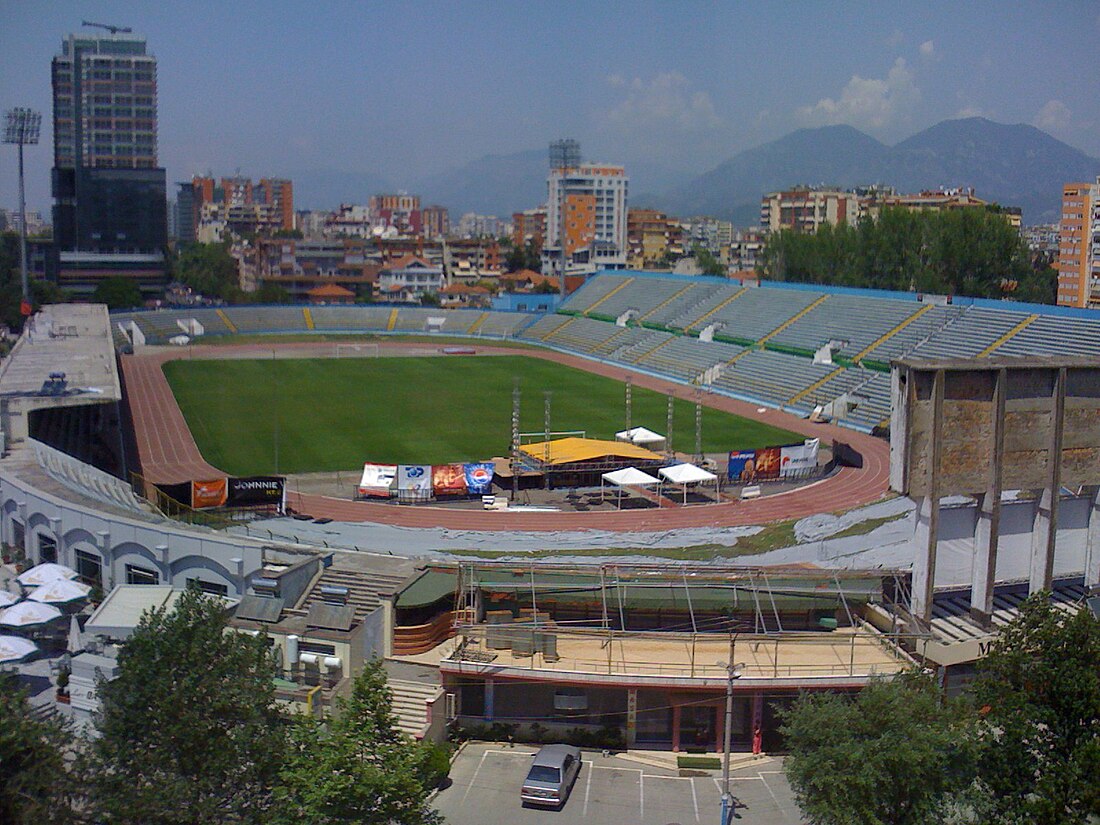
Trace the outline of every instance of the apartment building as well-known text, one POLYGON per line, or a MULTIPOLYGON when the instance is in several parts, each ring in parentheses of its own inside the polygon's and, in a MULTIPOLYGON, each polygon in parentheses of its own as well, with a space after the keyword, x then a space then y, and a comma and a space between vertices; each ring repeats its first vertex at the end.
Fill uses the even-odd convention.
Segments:
POLYGON ((533 243, 537 249, 541 250, 545 243, 547 220, 547 210, 545 206, 541 206, 534 209, 513 213, 512 218, 512 244, 518 248, 523 248, 529 243, 533 243))
POLYGON ((276 178, 263 178, 255 185, 252 180, 238 175, 217 180, 208 176, 194 176, 191 181, 178 184, 176 224, 180 241, 209 243, 224 240, 229 232, 235 235, 271 235, 284 230, 293 230, 297 224, 293 204, 293 186, 291 180, 276 178))
POLYGON ((1100 176, 1092 183, 1068 183, 1063 187, 1062 208, 1059 230, 1059 243, 1056 267, 1058 277, 1057 304, 1065 306, 1100 308, 1100 176))
POLYGON ((857 224, 860 214, 859 196, 852 192, 835 189, 814 189, 807 186, 783 191, 768 193, 762 198, 760 224, 766 232, 774 232, 786 229, 807 233, 814 233, 825 224, 857 224))
POLYGON ((627 221, 628 255, 628 266, 633 269, 668 269, 670 261, 683 255, 685 251, 682 239, 682 228, 679 222, 656 210, 644 209, 629 209, 627 221))

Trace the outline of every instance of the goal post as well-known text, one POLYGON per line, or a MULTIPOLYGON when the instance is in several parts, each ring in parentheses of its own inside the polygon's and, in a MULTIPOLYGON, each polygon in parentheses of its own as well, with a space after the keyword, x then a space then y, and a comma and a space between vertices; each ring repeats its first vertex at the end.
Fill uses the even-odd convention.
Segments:
POLYGON ((334 343, 333 357, 338 358, 371 357, 379 357, 379 343, 334 343))

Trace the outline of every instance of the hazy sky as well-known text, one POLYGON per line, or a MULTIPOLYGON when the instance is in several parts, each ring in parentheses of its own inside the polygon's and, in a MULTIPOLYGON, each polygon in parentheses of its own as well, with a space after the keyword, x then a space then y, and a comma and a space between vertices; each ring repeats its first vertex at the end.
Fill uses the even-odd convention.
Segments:
MULTIPOLYGON (((132 26, 159 60, 160 159, 171 183, 199 172, 290 175, 313 169, 378 173, 398 186, 411 186, 422 177, 488 154, 544 147, 555 136, 578 137, 588 160, 661 164, 694 175, 739 151, 803 126, 846 122, 890 143, 949 117, 979 114, 1001 122, 1033 124, 1095 156, 1100 156, 1100 2, 807 3, 561 2, 470 3, 102 2, 95 3, 0 0, 0 108, 32 106, 44 113, 43 145, 27 149, 29 207, 49 208, 51 61, 64 37, 86 20, 132 26)), ((0 146, 0 206, 16 206, 16 149, 0 146)))

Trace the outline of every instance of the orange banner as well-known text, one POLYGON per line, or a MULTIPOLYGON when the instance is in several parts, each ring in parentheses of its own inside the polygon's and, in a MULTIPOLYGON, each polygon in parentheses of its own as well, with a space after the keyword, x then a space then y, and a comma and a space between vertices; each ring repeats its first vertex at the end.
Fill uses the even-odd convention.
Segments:
POLYGON ((226 502, 228 494, 228 480, 224 478, 206 481, 192 481, 191 507, 198 509, 223 506, 226 502))
POLYGON ((435 495, 461 495, 466 493, 467 487, 464 466, 460 464, 450 464, 446 465, 434 465, 432 469, 432 487, 435 495))

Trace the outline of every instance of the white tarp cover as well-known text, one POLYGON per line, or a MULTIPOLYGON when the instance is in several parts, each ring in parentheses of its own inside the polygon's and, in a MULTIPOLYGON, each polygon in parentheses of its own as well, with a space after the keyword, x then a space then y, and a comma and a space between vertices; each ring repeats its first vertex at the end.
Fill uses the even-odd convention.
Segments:
POLYGON ((801 475, 815 468, 817 464, 819 447, 819 438, 808 439, 801 445, 794 445, 781 448, 780 471, 781 477, 801 475))
POLYGON ((633 467, 629 467, 620 470, 603 474, 601 478, 609 483, 621 486, 651 486, 660 483, 659 479, 633 467))
POLYGON ((665 444, 665 437, 646 428, 642 427, 636 427, 616 433, 616 440, 643 446, 648 445, 661 444, 665 444))
POLYGON ((365 463, 361 480, 359 484, 358 491, 360 495, 388 496, 397 472, 397 465, 387 464, 365 463))
POLYGON ((679 484, 687 484, 701 482, 712 482, 717 480, 716 475, 689 463, 684 463, 664 468, 659 471, 660 476, 672 483, 679 484))

